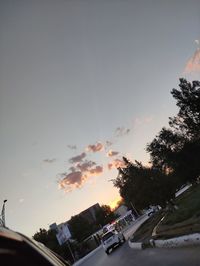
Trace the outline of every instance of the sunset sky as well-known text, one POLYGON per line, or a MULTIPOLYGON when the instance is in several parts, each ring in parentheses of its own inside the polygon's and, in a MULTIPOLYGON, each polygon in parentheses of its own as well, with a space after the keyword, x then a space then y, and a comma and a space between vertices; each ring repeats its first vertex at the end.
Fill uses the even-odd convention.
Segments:
POLYGON ((109 180, 117 176, 116 167, 121 166, 121 160, 124 155, 132 160, 136 159, 146 164, 150 161, 145 149, 146 144, 152 140, 162 127, 168 125, 168 117, 176 114, 177 109, 170 93, 171 89, 178 87, 179 77, 185 77, 189 79, 200 79, 200 0, 163 1, 159 0, 146 1, 81 0, 5 0, 0 2, 0 129, 0 204, 7 198, 6 219, 8 227, 31 236, 40 228, 47 228, 53 222, 60 223, 96 203, 113 205, 119 198, 118 191, 109 180))

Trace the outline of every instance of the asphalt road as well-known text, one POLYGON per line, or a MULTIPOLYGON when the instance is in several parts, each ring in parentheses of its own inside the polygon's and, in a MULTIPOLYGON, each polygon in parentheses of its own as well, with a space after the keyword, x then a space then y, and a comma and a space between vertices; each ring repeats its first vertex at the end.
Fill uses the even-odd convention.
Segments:
POLYGON ((124 245, 117 248, 109 255, 105 254, 102 247, 95 253, 80 264, 78 265, 85 266, 127 266, 131 265, 138 266, 200 266, 200 247, 194 247, 167 249, 162 249, 154 248, 142 250, 137 250, 131 249, 128 245, 128 241, 124 245))

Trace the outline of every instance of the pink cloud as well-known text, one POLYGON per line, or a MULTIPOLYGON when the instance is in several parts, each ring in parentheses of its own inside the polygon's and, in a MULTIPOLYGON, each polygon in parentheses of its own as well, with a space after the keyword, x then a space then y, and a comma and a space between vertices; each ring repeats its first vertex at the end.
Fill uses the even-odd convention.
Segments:
POLYGON ((89 170, 89 175, 91 176, 95 176, 99 175, 103 173, 103 167, 101 166, 97 166, 94 168, 89 170))
POLYGON ((95 165, 96 165, 96 163, 92 161, 85 161, 82 163, 80 163, 76 165, 76 168, 80 170, 82 172, 88 171, 89 169, 95 165))
POLYGON ((80 188, 84 183, 87 177, 80 172, 81 171, 76 171, 78 172, 73 172, 68 174, 66 173, 61 174, 62 178, 58 183, 59 183, 59 187, 67 192, 69 192, 76 188, 80 188))
POLYGON ((110 170, 115 168, 124 167, 125 165, 123 161, 119 159, 116 159, 112 161, 113 162, 108 163, 108 169, 110 170))
POLYGON ((111 151, 108 151, 107 155, 108 157, 112 157, 118 155, 119 153, 120 152, 109 150, 111 151))
POLYGON ((197 48, 197 49, 194 54, 188 61, 186 64, 184 71, 184 73, 200 73, 200 48, 197 48))
POLYGON ((99 152, 103 150, 104 148, 103 144, 99 142, 93 145, 89 145, 86 147, 86 151, 96 153, 94 152, 99 152))
POLYGON ((95 164, 97 163, 90 161, 86 161, 81 164, 77 164, 76 167, 70 167, 70 169, 73 172, 60 174, 61 179, 58 181, 59 187, 67 192, 70 192, 75 189, 80 188, 84 185, 87 180, 92 177, 97 176, 103 173, 103 167, 98 165, 95 164))
POLYGON ((86 153, 84 152, 79 155, 71 158, 69 160, 70 163, 77 163, 82 162, 82 160, 86 157, 86 153))

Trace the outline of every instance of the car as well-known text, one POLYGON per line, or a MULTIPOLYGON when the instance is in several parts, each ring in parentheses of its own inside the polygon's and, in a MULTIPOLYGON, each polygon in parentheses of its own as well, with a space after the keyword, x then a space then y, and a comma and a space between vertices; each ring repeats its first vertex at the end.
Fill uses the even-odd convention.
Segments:
POLYGON ((20 233, 15 232, 9 229, 0 226, 0 260, 3 266, 12 265, 19 265, 23 266, 27 265, 32 266, 70 266, 70 264, 58 255, 49 249, 44 246, 44 245, 33 240, 20 233))
POLYGON ((116 247, 121 245, 121 244, 125 242, 125 238, 123 234, 119 232, 118 232, 115 230, 111 231, 109 231, 104 234, 103 233, 102 240, 102 244, 104 251, 105 249, 106 254, 110 254, 110 250, 116 247))

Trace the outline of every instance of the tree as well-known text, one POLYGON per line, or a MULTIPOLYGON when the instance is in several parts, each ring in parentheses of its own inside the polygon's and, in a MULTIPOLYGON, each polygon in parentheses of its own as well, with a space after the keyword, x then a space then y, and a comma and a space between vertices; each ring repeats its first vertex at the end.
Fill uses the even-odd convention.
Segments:
POLYGON ((180 186, 188 182, 196 182, 196 181, 200 175, 200 82, 198 81, 189 82, 184 79, 180 79, 179 90, 173 89, 171 93, 176 100, 179 108, 178 114, 174 117, 169 119, 170 129, 163 128, 150 144, 147 145, 147 150, 150 154, 151 161, 154 167, 166 172, 171 172, 175 182, 180 186))
POLYGON ((61 246, 59 244, 56 237, 56 233, 54 230, 50 230, 42 229, 40 227, 39 232, 34 233, 33 239, 34 239, 39 242, 42 243, 51 250, 58 254, 65 259, 70 261, 73 262, 73 259, 66 243, 61 246))
POLYGON ((177 131, 184 135, 185 138, 190 139, 199 139, 200 135, 200 81, 194 81, 191 83, 187 81, 188 80, 182 78, 179 85, 180 89, 179 90, 175 89, 173 89, 171 93, 174 98, 177 102, 176 104, 179 108, 179 111, 176 117, 170 118, 169 125, 177 131))
POLYGON ((172 169, 176 160, 176 155, 183 147, 186 140, 181 134, 173 132, 171 129, 162 128, 162 129, 159 133, 150 144, 148 144, 146 149, 150 154, 151 161, 153 165, 153 167, 157 168, 165 172, 165 173, 172 169))
POLYGON ((80 215, 74 215, 76 216, 72 216, 69 222, 70 232, 71 230, 73 238, 77 240, 79 242, 83 240, 89 236, 93 233, 94 233, 95 229, 93 225, 91 224, 85 219, 80 215))
POLYGON ((175 193, 175 188, 170 181, 170 176, 165 174, 161 171, 159 169, 148 167, 143 166, 141 162, 136 161, 133 163, 127 160, 127 158, 123 158, 125 164, 125 168, 119 168, 119 173, 117 178, 113 182, 115 187, 119 188, 120 195, 124 198, 126 204, 130 206, 130 201, 138 211, 147 208, 151 205, 159 205, 165 207, 167 202, 173 198, 175 193))
POLYGON ((102 205, 100 211, 99 209, 96 213, 96 217, 97 223, 98 224, 102 226, 106 225, 106 224, 110 223, 115 220, 118 216, 113 213, 110 207, 111 206, 106 205, 102 205))

